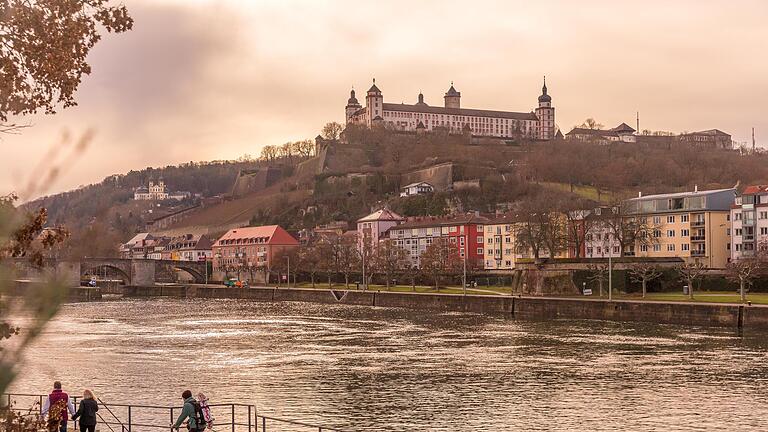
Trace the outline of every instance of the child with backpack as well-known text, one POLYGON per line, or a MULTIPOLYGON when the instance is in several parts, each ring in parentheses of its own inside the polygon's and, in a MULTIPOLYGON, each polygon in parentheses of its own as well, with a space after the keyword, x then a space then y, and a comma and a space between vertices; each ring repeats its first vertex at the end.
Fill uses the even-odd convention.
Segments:
POLYGON ((208 429, 213 429, 213 418, 211 413, 211 409, 209 405, 209 399, 201 392, 197 394, 197 400, 200 405, 204 419, 208 429))

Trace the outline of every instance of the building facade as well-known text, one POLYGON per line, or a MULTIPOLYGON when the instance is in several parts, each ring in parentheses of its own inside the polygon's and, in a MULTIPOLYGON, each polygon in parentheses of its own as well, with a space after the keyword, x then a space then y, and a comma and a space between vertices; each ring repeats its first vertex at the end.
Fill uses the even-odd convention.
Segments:
POLYGON ((444 96, 444 106, 430 106, 424 100, 424 95, 419 93, 416 104, 403 104, 385 103, 381 90, 376 86, 375 81, 366 94, 365 107, 360 104, 353 89, 345 109, 346 123, 362 125, 369 127, 379 124, 388 126, 400 131, 425 132, 444 130, 456 134, 466 133, 477 136, 515 139, 519 137, 528 139, 547 140, 554 138, 556 133, 555 118, 555 110, 545 82, 535 110, 528 112, 513 112, 462 108, 460 103, 461 95, 452 84, 444 96))
POLYGON ((386 208, 376 211, 362 218, 357 221, 357 234, 358 242, 360 247, 365 244, 375 246, 380 240, 385 232, 391 228, 405 221, 405 218, 386 208))
POLYGON ((759 251, 766 248, 768 240, 768 185, 753 185, 745 188, 743 192, 735 198, 734 204, 730 212, 731 232, 731 259, 736 260, 747 257, 752 257, 759 251))
POLYGON ((459 257, 467 260, 468 266, 482 269, 484 264, 484 226, 489 220, 481 216, 471 215, 465 215, 452 218, 425 218, 408 221, 388 229, 387 234, 394 243, 405 250, 413 266, 420 268, 420 256, 435 239, 442 237, 448 238, 451 243, 456 245, 456 250, 459 257))
POLYGON ((185 234, 185 235, 174 237, 170 239, 165 249, 168 254, 168 259, 180 261, 210 261, 212 258, 212 247, 213 243, 206 235, 192 234, 185 234))
POLYGON ((149 181, 148 187, 141 187, 137 188, 134 192, 134 200, 164 200, 170 198, 164 182, 165 181, 161 180, 157 182, 149 181))
POLYGON ((262 267, 269 269, 273 264, 274 257, 278 252, 298 247, 299 242, 280 226, 273 225, 269 226, 247 227, 231 229, 216 241, 212 246, 213 264, 213 272, 231 269, 240 269, 244 270, 262 267))
POLYGON ((679 257, 688 262, 699 261, 709 268, 724 268, 729 261, 731 244, 730 235, 730 214, 735 198, 735 189, 725 189, 702 191, 697 189, 692 192, 663 194, 634 198, 626 202, 632 217, 646 217, 647 226, 652 228, 653 241, 642 244, 634 245, 630 254, 640 257, 679 257))

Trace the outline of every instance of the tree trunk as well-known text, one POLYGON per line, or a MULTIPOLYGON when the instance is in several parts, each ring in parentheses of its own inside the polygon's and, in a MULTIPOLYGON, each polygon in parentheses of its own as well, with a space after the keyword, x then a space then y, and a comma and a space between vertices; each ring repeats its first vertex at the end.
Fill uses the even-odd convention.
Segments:
POLYGON ((413 277, 411 278, 412 286, 412 290, 413 292, 417 291, 415 289, 415 277, 413 277))
POLYGON ((603 295, 603 280, 601 279, 598 280, 599 288, 599 295, 602 299, 603 295))
POLYGON ((328 287, 331 288, 333 287, 332 283, 332 279, 330 273, 328 275, 328 287))
POLYGON ((386 276, 386 288, 388 292, 390 289, 390 277, 388 273, 386 276))
POLYGON ((642 282, 642 298, 645 298, 646 296, 646 291, 647 293, 646 286, 647 282, 646 279, 643 279, 642 282))
POLYGON ((689 278, 688 281, 689 299, 689 300, 693 300, 693 279, 689 278))
POLYGON ((313 274, 311 274, 311 284, 312 288, 315 288, 315 275, 313 274))
POLYGON ((349 289, 349 282, 348 278, 349 279, 347 274, 345 274, 345 288, 348 289, 349 289))
POLYGON ((740 280, 740 298, 742 303, 746 301, 745 283, 744 279, 740 280))

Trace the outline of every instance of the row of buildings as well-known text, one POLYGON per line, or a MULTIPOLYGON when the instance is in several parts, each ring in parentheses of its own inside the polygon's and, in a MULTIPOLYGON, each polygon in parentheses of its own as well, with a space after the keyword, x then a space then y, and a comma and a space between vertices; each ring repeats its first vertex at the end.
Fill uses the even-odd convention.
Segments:
MULTIPOLYGON (((604 207, 555 216, 565 236, 580 236, 581 241, 568 241, 554 253, 554 258, 577 258, 588 259, 614 257, 682 258, 685 262, 697 261, 709 268, 723 268, 731 261, 753 256, 768 245, 768 185, 747 186, 739 195, 734 188, 640 196, 624 201, 620 207, 604 207), (635 236, 622 239, 617 238, 617 233, 642 227, 643 232, 634 232, 635 236), (621 221, 633 221, 616 228, 621 221)), ((455 246, 457 255, 475 269, 496 270, 515 270, 521 260, 550 257, 550 249, 543 246, 537 253, 520 238, 524 222, 515 214, 488 216, 472 214, 443 217, 405 218, 385 207, 358 220, 356 230, 349 231, 343 223, 319 227, 313 232, 317 236, 355 236, 360 247, 389 240, 404 250, 411 266, 420 267, 420 257, 437 238, 444 238, 455 246)), ((214 240, 204 235, 189 234, 173 237, 159 237, 146 233, 138 234, 121 247, 121 257, 130 258, 212 262, 214 272, 243 268, 272 268, 278 252, 301 246, 301 241, 279 226, 267 226, 234 228, 214 240)))
POLYGON ((183 191, 169 192, 163 180, 162 179, 157 182, 150 180, 147 186, 141 186, 135 189, 134 190, 134 200, 143 201, 159 201, 168 200, 168 199, 181 201, 192 197, 192 193, 183 191))
MULTIPOLYGON (((568 216, 561 215, 563 236, 581 236, 579 241, 568 240, 556 253, 555 258, 583 258, 632 257, 681 258, 686 261, 699 261, 709 268, 724 268, 730 261, 753 255, 761 248, 761 241, 768 241, 768 186, 750 186, 739 195, 734 188, 641 196, 624 201, 620 209, 607 207, 581 211, 568 216)), ((405 219, 385 208, 360 219, 357 224, 357 234, 361 241, 376 242, 388 239, 405 250, 413 266, 419 266, 421 255, 437 237, 446 237, 456 246, 458 255, 476 267, 488 270, 510 270, 515 268, 517 260, 549 257, 549 249, 542 247, 537 255, 518 239, 522 223, 519 217, 513 214, 488 217, 476 214, 442 218, 430 218, 405 219)))
POLYGON ((370 127, 378 125, 387 126, 396 131, 422 133, 443 130, 453 134, 466 134, 476 137, 486 137, 510 140, 521 138, 531 140, 549 140, 557 138, 603 143, 622 142, 665 146, 680 142, 711 148, 733 149, 731 135, 717 129, 713 129, 676 135, 671 134, 655 135, 641 134, 626 123, 609 129, 575 127, 564 136, 555 123, 555 111, 545 80, 535 108, 528 112, 505 111, 465 108, 461 107, 461 94, 452 83, 443 97, 443 105, 431 105, 426 102, 423 94, 419 93, 414 104, 385 102, 381 91, 374 80, 365 97, 365 107, 359 102, 353 88, 345 108, 346 124, 370 127))

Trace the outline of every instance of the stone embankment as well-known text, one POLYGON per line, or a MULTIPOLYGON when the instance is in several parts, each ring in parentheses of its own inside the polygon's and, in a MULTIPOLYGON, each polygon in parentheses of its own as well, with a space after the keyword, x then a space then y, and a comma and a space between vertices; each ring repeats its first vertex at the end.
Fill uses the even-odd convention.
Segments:
POLYGON ((466 312, 503 315, 511 318, 532 320, 575 319, 622 321, 703 326, 731 327, 736 329, 751 328, 768 328, 768 307, 733 304, 640 301, 612 301, 591 299, 486 295, 431 294, 376 291, 356 291, 313 289, 256 287, 244 289, 240 288, 185 286, 130 286, 122 289, 126 297, 163 297, 225 299, 245 299, 270 302, 291 301, 334 304, 466 312))

